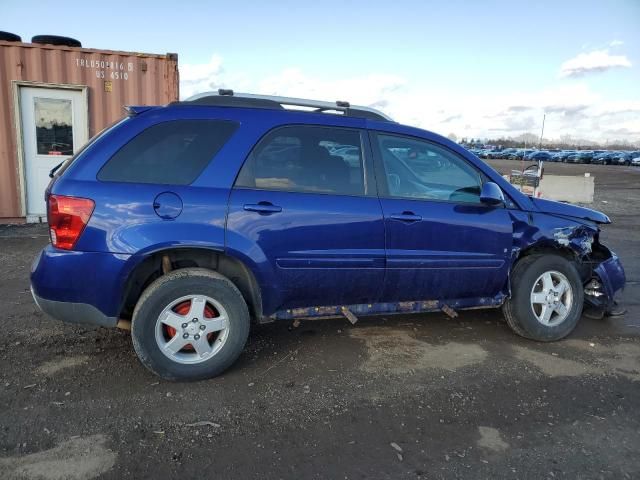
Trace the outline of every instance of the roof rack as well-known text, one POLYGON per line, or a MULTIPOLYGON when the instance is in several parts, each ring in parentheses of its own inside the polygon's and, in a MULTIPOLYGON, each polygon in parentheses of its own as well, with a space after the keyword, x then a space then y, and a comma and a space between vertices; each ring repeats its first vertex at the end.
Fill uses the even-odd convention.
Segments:
POLYGON ((283 109, 287 106, 312 108, 311 112, 322 113, 340 112, 345 116, 392 122, 393 120, 383 113, 373 108, 360 106, 352 106, 349 102, 343 101, 329 102, 278 96, 259 95, 246 93, 236 93, 228 89, 221 89, 217 91, 200 93, 180 102, 173 102, 178 105, 198 105, 274 109, 283 109))

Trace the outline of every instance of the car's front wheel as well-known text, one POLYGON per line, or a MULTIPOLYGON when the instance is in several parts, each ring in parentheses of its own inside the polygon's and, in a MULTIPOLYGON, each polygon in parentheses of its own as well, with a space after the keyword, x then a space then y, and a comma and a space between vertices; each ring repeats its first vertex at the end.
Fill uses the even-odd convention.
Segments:
POLYGON ((132 336, 134 348, 142 364, 160 377, 171 380, 196 380, 214 377, 228 368, 237 358, 244 348, 248 335, 250 323, 248 308, 240 292, 230 280, 214 271, 197 268, 175 270, 157 279, 144 291, 135 308, 132 321, 132 336))
POLYGON ((511 277, 511 296, 503 305, 503 312, 509 326, 518 334, 527 338, 539 341, 554 341, 563 338, 572 332, 581 316, 583 305, 583 288, 581 278, 574 264, 561 256, 550 254, 548 255, 530 255, 520 260, 514 268, 511 277))

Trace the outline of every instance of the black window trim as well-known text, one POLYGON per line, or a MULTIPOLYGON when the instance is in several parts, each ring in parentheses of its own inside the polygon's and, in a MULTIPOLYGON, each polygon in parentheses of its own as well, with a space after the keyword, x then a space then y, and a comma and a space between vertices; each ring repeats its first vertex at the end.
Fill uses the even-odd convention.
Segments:
MULTIPOLYGON (((96 181, 103 183, 115 183, 129 185, 158 185, 178 187, 185 187, 194 184, 204 173, 211 165, 220 152, 225 146, 237 133, 241 125, 237 120, 214 118, 172 118, 150 124, 145 126, 131 138, 118 147, 100 167, 95 175, 96 181), (138 137, 151 128, 160 125, 173 122, 178 122, 181 121, 198 121, 221 122, 235 125, 235 128, 229 137, 204 166, 198 175, 190 182, 185 184, 181 183, 166 183, 144 182, 130 182, 122 180, 103 180, 99 178, 100 174, 107 164, 124 148, 138 137)), ((131 117, 125 117, 107 128, 115 127, 126 120, 131 117)))
POLYGON ((324 124, 302 123, 288 123, 278 125, 264 132, 255 143, 243 161, 237 172, 232 185, 232 189, 256 191, 278 192, 308 195, 327 195, 362 198, 370 198, 378 196, 377 183, 375 179, 375 170, 368 132, 365 127, 359 127, 339 126, 324 124), (362 156, 364 194, 344 194, 346 193, 304 191, 272 188, 264 188, 241 186, 237 185, 238 178, 244 166, 249 160, 256 149, 267 136, 283 128, 300 127, 325 128, 337 130, 348 130, 353 131, 359 134, 360 142, 360 148, 362 156))
MULTIPOLYGON (((489 179, 484 173, 462 156, 445 145, 418 136, 380 130, 368 130, 370 138, 371 149, 372 149, 378 194, 380 198, 398 200, 429 202, 443 203, 467 206, 483 206, 483 203, 450 200, 434 199, 426 199, 395 196, 390 195, 388 191, 388 187, 385 181, 386 173, 379 146, 377 137, 378 135, 393 136, 422 142, 433 145, 440 149, 444 150, 464 162, 477 173, 480 180, 480 189, 489 179)), ((500 208, 507 208, 506 205, 500 208)), ((507 199, 506 193, 503 193, 507 199)), ((496 208, 495 206, 490 208, 496 208)))

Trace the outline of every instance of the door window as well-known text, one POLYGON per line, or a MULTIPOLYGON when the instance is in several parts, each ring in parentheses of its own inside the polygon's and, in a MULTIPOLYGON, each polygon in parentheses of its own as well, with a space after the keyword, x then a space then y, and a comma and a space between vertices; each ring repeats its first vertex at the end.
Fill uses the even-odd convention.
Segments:
POLYGON ((258 143, 243 166, 236 181, 237 187, 298 192, 328 193, 346 195, 365 195, 363 156, 359 131, 350 129, 309 126, 289 126, 280 128, 269 133, 258 143))
POLYGON ((36 128, 37 155, 73 155, 74 149, 73 141, 72 112, 72 101, 64 99, 34 97, 34 116, 36 128))
POLYGON ((400 198, 457 202, 462 203, 480 203, 481 179, 479 172, 461 158, 444 148, 428 142, 401 136, 377 134, 377 141, 384 170, 384 181, 389 197, 400 198))

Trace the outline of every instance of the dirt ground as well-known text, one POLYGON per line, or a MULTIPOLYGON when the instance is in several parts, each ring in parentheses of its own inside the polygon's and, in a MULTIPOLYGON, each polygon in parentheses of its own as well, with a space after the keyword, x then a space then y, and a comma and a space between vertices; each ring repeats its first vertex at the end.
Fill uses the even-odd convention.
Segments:
MULTIPOLYGON (((43 226, 0 227, 0 305, 4 313, 0 319, 0 479, 187 478, 292 478, 296 479, 549 478, 640 478, 640 168, 547 164, 547 173, 578 174, 588 171, 597 178, 595 207, 609 214, 615 223, 604 228, 601 239, 623 257, 629 283, 621 299, 629 312, 624 316, 600 321, 583 318, 574 334, 564 341, 545 345, 521 339, 510 332, 498 310, 463 312, 454 321, 441 314, 363 318, 353 327, 345 320, 305 321, 296 329, 288 321, 254 328, 245 352, 235 366, 219 379, 189 384, 161 382, 137 362, 128 333, 116 330, 89 330, 53 321, 38 311, 28 290, 31 259, 49 239, 43 226)), ((497 160, 491 163, 505 174, 519 163, 497 160)))

